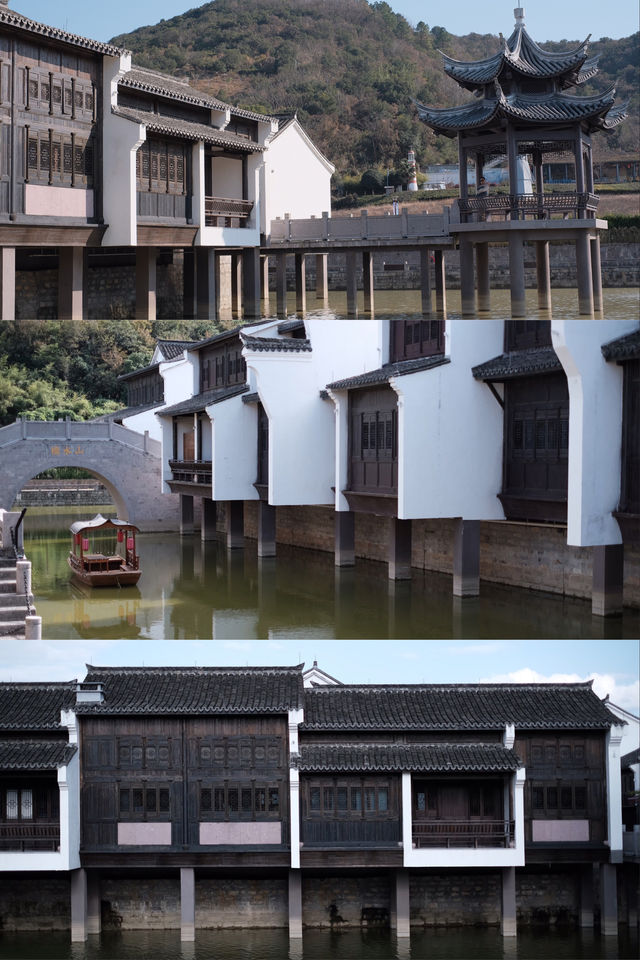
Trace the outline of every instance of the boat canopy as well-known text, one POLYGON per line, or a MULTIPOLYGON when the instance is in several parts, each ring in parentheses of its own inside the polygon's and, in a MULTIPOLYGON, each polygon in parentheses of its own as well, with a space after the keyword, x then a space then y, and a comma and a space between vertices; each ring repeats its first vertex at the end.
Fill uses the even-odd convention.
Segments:
POLYGON ((139 532, 138 528, 130 522, 124 520, 104 518, 100 513, 91 520, 85 521, 76 521, 70 527, 70 531, 75 535, 85 530, 108 529, 127 529, 139 532))

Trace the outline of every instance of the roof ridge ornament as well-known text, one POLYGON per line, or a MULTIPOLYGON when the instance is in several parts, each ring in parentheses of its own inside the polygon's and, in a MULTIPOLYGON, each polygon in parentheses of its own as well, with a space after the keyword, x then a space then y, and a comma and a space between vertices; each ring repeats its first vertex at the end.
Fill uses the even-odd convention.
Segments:
POLYGON ((525 24, 525 11, 524 7, 518 7, 514 9, 515 25, 516 28, 524 28, 525 24))

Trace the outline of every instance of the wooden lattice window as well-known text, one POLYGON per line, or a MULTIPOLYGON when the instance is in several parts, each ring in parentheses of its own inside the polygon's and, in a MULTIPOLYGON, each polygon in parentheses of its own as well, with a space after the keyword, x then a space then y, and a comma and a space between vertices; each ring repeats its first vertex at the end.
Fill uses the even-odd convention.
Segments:
POLYGON ((38 170, 38 139, 30 137, 28 141, 28 166, 29 170, 38 170))
POLYGON ((75 103, 76 109, 82 110, 84 101, 82 91, 75 90, 75 103))
POLYGON ((43 101, 48 103, 50 99, 50 87, 49 83, 42 82, 40 86, 40 99, 43 101))
POLYGON ((63 148, 63 173, 66 175, 71 176, 73 169, 73 162, 72 145, 69 143, 64 143, 63 148))
POLYGON ((93 93, 85 93, 85 109, 88 111, 93 111, 94 107, 94 97, 93 93))
POLYGON ((73 92, 71 86, 66 85, 64 89, 64 100, 65 108, 69 108, 71 111, 73 104, 73 92))
POLYGON ((31 79, 29 81, 29 95, 30 99, 34 100, 38 100, 39 88, 39 84, 37 80, 31 79))
POLYGON ((52 99, 54 104, 61 105, 62 103, 62 87, 58 84, 53 84, 53 95, 52 99))

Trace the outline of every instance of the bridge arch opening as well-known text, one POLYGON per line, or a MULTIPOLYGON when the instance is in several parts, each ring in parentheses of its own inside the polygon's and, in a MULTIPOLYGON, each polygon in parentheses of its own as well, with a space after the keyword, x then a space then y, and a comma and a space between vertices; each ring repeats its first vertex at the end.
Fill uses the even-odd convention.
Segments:
MULTIPOLYGON (((126 494, 111 477, 91 464, 82 464, 78 462, 73 466, 79 468, 91 478, 97 481, 105 490, 107 495, 102 504, 78 501, 75 505, 79 515, 93 516, 100 511, 101 506, 106 506, 120 518, 127 520, 132 519, 132 507, 126 494)), ((39 465, 34 461, 33 465, 20 476, 16 477, 8 492, 6 509, 9 505, 28 506, 29 497, 23 497, 23 493, 41 473, 47 474, 51 469, 50 462, 39 465)), ((51 507, 54 511, 61 504, 52 496, 51 501, 51 507)), ((37 504, 47 506, 48 503, 41 502, 37 504)))

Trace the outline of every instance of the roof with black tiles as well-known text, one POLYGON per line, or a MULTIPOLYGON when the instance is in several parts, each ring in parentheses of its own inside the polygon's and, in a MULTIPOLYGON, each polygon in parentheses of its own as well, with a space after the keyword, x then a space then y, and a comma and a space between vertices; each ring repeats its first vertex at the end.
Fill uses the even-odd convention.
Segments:
POLYGON ((327 389, 334 389, 338 390, 372 386, 388 383, 393 377, 402 376, 434 368, 450 362, 449 358, 442 355, 400 361, 393 363, 386 364, 381 368, 331 383, 327 385, 327 389))
POLYGON ((640 327, 639 329, 605 344, 601 348, 604 358, 608 361, 615 360, 620 361, 636 359, 640 358, 640 327))
POLYGON ((60 723, 62 709, 73 709, 75 704, 76 680, 68 682, 56 683, 0 683, 0 731, 50 731, 66 729, 60 723))
POLYGON ((621 767, 634 765, 640 763, 640 748, 635 749, 623 755, 620 759, 621 767))
POLYGON ((114 114, 132 122, 144 125, 147 131, 165 136, 180 138, 196 142, 200 141, 220 146, 232 147, 246 153, 262 152, 265 147, 255 142, 209 125, 162 115, 139 109, 119 106, 111 108, 114 114))
POLYGON ((0 24, 18 28, 40 36, 46 39, 50 39, 88 50, 92 52, 113 57, 117 57, 123 52, 123 48, 67 32, 58 28, 32 20, 20 14, 4 8, 0 10, 0 24))
POLYGON ((279 334, 284 334, 305 329, 305 324, 303 319, 295 317, 279 323, 277 329, 279 334))
POLYGON ((171 406, 157 411, 159 416, 169 416, 186 415, 202 411, 208 406, 232 398, 249 390, 247 383, 237 385, 209 390, 171 406))
POLYGON ((99 422, 118 421, 151 410, 155 409, 162 405, 162 401, 158 402, 150 403, 122 408, 95 418, 90 422, 99 422))
POLYGON ((491 381, 499 381, 536 374, 557 372, 563 369, 560 361, 552 347, 546 347, 516 351, 504 354, 472 368, 472 373, 475 379, 491 381))
POLYGON ((241 338, 244 345, 250 350, 257 352, 312 352, 311 340, 286 337, 281 338, 252 336, 241 334, 241 338))
POLYGON ((591 682, 574 684, 505 684, 392 686, 370 685, 310 688, 306 692, 303 730, 441 730, 500 729, 509 723, 521 729, 604 729, 619 722, 592 690, 591 682))
POLYGON ((420 772, 492 772, 517 770, 521 763, 514 751, 497 744, 363 744, 356 743, 339 745, 317 744, 301 744, 298 767, 301 772, 313 773, 346 772, 399 772, 403 771, 420 772))
POLYGON ((77 751, 77 746, 64 741, 12 740, 0 740, 0 770, 55 770, 67 764, 77 751))
POLYGON ((302 665, 287 667, 98 667, 87 664, 86 682, 103 684, 104 703, 78 703, 77 714, 124 715, 155 715, 262 714, 283 713, 302 706, 303 700, 302 665))
POLYGON ((162 354, 166 361, 176 359, 181 356, 185 350, 191 349, 195 345, 196 341, 158 339, 156 343, 159 350, 162 354))

